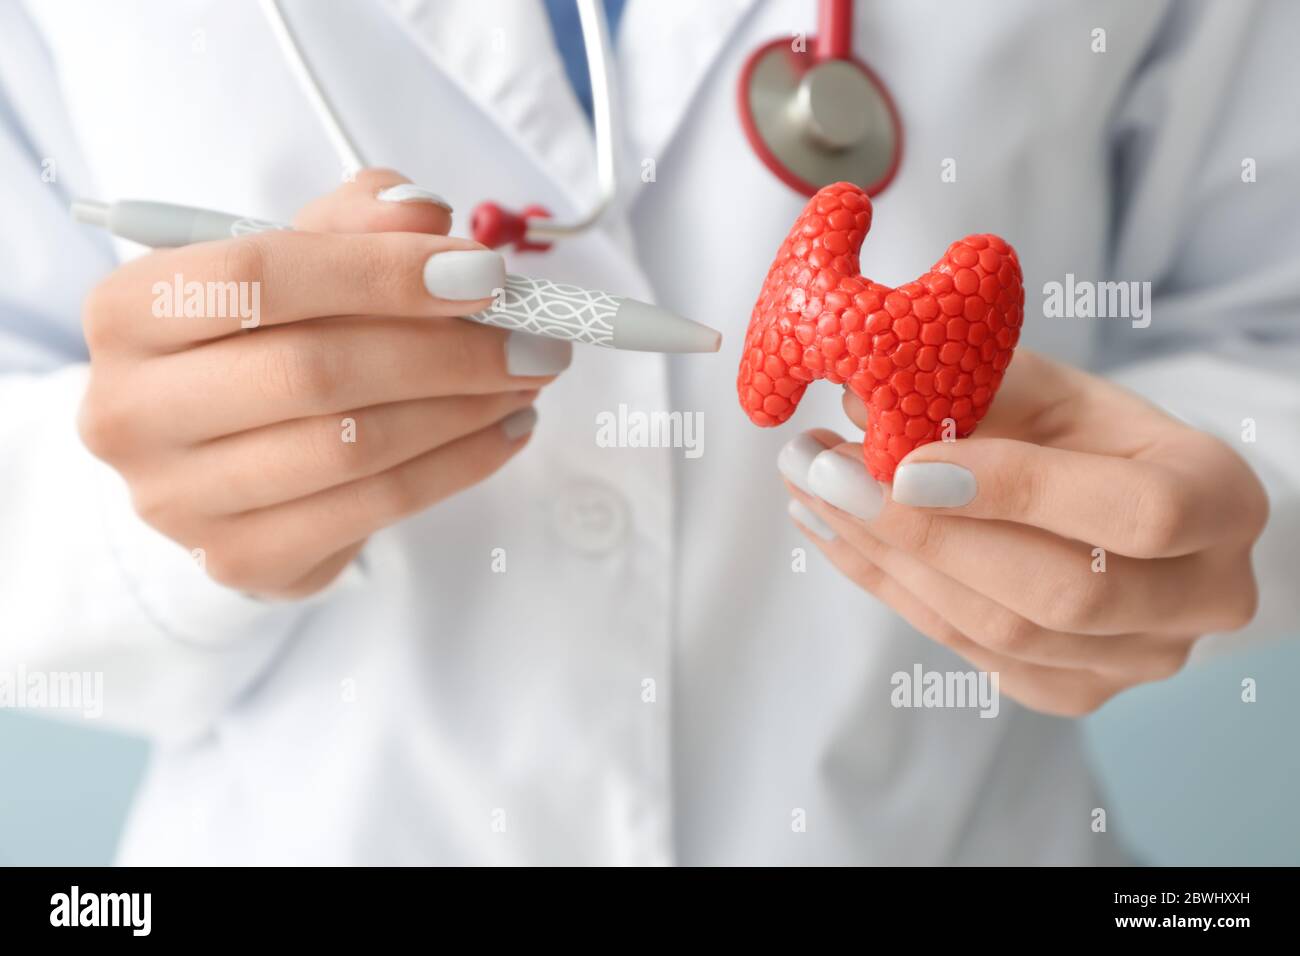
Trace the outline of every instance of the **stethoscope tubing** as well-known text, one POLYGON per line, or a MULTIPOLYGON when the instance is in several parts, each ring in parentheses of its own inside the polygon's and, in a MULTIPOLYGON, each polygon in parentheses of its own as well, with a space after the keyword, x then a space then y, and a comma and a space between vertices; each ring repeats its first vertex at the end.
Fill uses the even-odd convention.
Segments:
POLYGON ((360 148, 343 123, 310 63, 303 54, 300 40, 285 16, 278 0, 258 0, 275 40, 300 89, 327 135, 345 171, 355 172, 369 165, 360 148))

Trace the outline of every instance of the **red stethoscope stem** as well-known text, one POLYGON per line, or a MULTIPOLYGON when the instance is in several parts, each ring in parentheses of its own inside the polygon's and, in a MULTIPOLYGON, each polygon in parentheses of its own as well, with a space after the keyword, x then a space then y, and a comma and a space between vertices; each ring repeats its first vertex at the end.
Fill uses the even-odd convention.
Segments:
POLYGON ((492 201, 483 201, 472 210, 470 226, 472 236, 476 242, 493 249, 512 244, 518 252, 545 251, 552 247, 550 243, 528 241, 528 220, 536 218, 541 219, 551 219, 551 211, 539 205, 530 205, 517 214, 492 201))
POLYGON ((818 32, 816 37, 814 54, 817 62, 841 59, 852 59, 852 42, 853 0, 819 0, 818 21, 818 32))

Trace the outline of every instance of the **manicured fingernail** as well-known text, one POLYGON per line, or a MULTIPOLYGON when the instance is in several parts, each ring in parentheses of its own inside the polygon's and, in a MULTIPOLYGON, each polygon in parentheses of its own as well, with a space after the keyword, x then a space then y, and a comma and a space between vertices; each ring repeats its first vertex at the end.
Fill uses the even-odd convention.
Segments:
POLYGON ((440 195, 424 187, 411 183, 404 183, 388 187, 378 192, 375 197, 381 201, 397 203, 422 202, 437 205, 443 208, 450 214, 454 211, 450 203, 440 195))
POLYGON ((813 494, 834 506, 864 520, 870 520, 878 514, 883 504, 883 495, 880 485, 870 476, 861 460, 843 455, 828 449, 817 456, 809 469, 808 480, 813 494))
POLYGON ((504 259, 499 253, 489 250, 454 250, 434 254, 426 262, 423 272, 424 284, 431 294, 441 299, 457 301, 490 298, 506 285, 506 269, 504 259))
POLYGON ((509 333, 506 340, 506 364, 508 373, 515 376, 543 376, 556 375, 569 367, 572 359, 572 342, 541 336, 516 330, 509 333))
POLYGON ((808 473, 814 459, 825 450, 825 446, 810 434, 804 433, 795 437, 782 448, 778 457, 778 468, 781 474, 796 487, 808 494, 815 494, 808 485, 808 473))
POLYGON ((808 530, 824 540, 829 541, 835 539, 835 533, 818 515, 797 499, 791 499, 788 504, 787 511, 791 518, 808 530))
POLYGON ((538 415, 534 407, 530 406, 514 412, 502 420, 500 424, 506 439, 511 442, 528 434, 534 429, 538 419, 538 415))
POLYGON ((945 462, 918 462, 902 465, 896 470, 893 482, 892 499, 896 502, 910 506, 951 508, 964 506, 974 499, 977 489, 976 479, 970 471, 960 466, 945 462))

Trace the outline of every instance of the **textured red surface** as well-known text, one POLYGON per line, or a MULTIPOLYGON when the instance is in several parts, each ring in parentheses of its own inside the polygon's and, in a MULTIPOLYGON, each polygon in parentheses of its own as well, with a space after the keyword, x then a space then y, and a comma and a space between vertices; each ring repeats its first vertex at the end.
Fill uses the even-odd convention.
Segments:
POLYGON ((996 235, 973 235, 954 243, 926 274, 894 290, 861 276, 858 252, 871 224, 872 208, 867 193, 850 183, 837 183, 821 189, 808 203, 778 251, 751 316, 737 382, 740 401, 753 423, 769 428, 791 417, 809 382, 821 379, 848 386, 871 410, 863 448, 866 467, 877 480, 890 481, 900 460, 916 447, 942 438, 946 419, 957 438, 969 435, 986 413, 1012 356, 1023 320, 1024 295, 1020 265, 1013 249, 996 235))

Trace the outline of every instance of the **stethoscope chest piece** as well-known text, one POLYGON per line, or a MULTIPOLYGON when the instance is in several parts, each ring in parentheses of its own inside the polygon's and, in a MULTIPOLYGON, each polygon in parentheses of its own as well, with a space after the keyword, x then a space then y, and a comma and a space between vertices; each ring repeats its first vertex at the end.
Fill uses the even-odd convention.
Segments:
POLYGON ((901 160, 902 132, 898 114, 886 88, 870 69, 853 57, 846 44, 839 50, 820 42, 798 50, 790 39, 778 39, 759 49, 748 59, 741 73, 738 91, 740 117, 744 130, 760 159, 789 186, 809 196, 828 184, 845 181, 857 184, 873 197, 893 179, 901 160))

